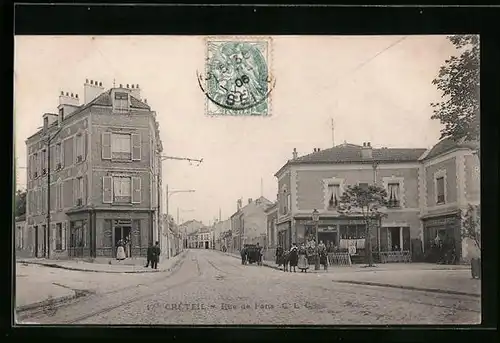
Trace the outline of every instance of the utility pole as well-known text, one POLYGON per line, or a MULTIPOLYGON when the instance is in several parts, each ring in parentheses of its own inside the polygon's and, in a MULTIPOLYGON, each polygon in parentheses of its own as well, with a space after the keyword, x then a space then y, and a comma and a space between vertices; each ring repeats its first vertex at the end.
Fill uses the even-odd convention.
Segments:
MULTIPOLYGON (((168 249, 169 241, 168 237, 169 227, 169 216, 168 218, 169 210, 168 206, 169 202, 169 195, 180 192, 185 192, 183 191, 176 191, 172 192, 169 194, 168 185, 167 183, 166 185, 166 229, 164 235, 166 236, 167 252, 167 257, 168 259, 170 253, 168 249)), ((170 160, 176 160, 187 161, 191 164, 193 162, 197 162, 197 166, 198 166, 203 162, 203 158, 199 159, 195 159, 184 157, 179 157, 162 155, 161 157, 161 161, 170 160)), ((189 190, 190 192, 193 191, 194 193, 194 190, 189 190)))
POLYGON ((335 143, 334 130, 334 121, 332 117, 331 119, 331 123, 332 139, 332 147, 335 147, 335 143))

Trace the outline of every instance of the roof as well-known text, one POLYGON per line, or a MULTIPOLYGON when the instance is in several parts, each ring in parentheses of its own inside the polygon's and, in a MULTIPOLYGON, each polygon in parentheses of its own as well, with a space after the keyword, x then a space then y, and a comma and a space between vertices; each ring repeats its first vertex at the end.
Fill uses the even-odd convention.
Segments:
POLYGON ((479 147, 479 143, 474 141, 466 141, 463 139, 456 141, 450 138, 445 138, 432 147, 422 159, 425 160, 433 158, 446 153, 452 150, 457 149, 476 149, 479 147))
MULTIPOLYGON (((67 118, 71 117, 94 105, 103 106, 112 106, 111 93, 113 89, 109 89, 101 94, 93 100, 86 104, 77 107, 77 109, 70 114, 67 118)), ((132 95, 130 95, 131 103, 130 108, 151 110, 150 106, 140 100, 136 98, 132 95)), ((26 139, 29 139, 44 131, 41 129, 26 139)), ((58 122, 54 122, 51 126, 55 126, 58 122)))
POLYGON ((278 175, 287 165, 308 164, 341 163, 373 163, 374 161, 384 163, 409 162, 417 162, 422 155, 427 149, 423 148, 372 148, 372 159, 362 158, 362 151, 363 147, 359 145, 345 143, 328 149, 322 150, 288 161, 274 176, 278 175))

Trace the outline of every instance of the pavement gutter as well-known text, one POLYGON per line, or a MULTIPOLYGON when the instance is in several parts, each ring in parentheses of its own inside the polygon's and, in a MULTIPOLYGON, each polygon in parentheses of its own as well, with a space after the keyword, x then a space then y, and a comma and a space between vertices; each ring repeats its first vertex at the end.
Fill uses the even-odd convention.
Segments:
MULTIPOLYGON (((481 295, 476 293, 471 293, 449 290, 437 289, 433 288, 413 287, 415 286, 398 285, 381 283, 361 281, 339 280, 332 280, 333 282, 340 283, 353 284, 371 286, 394 288, 410 290, 438 293, 454 295, 468 296, 473 297, 481 297, 481 295)), ((270 265, 263 261, 262 265, 271 268, 282 271, 279 267, 270 265)), ((226 254, 232 257, 239 259, 238 256, 231 254, 226 254)), ((455 270, 451 268, 447 269, 443 268, 445 270, 455 270)), ((436 270, 435 268, 430 270, 436 270)))

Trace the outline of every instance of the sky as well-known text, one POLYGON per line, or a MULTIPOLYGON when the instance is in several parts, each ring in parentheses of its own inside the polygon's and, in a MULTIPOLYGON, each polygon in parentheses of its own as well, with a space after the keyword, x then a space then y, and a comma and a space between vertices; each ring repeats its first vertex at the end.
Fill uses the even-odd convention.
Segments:
POLYGON ((432 113, 431 102, 439 101, 441 94, 431 83, 446 59, 457 52, 445 36, 272 36, 269 69, 277 84, 270 95, 271 117, 214 117, 205 115, 205 97, 198 85, 197 71, 204 71, 206 37, 193 36, 15 36, 14 105, 15 155, 17 160, 16 175, 18 188, 26 188, 26 138, 35 133, 42 124, 42 114, 48 112, 57 113, 58 96, 62 90, 82 96, 85 79, 99 80, 107 90, 115 84, 140 84, 142 96, 157 114, 165 155, 204 160, 200 165, 186 161, 166 160, 163 165, 163 178, 172 190, 195 189, 194 193, 178 193, 170 197, 169 213, 182 222, 195 218, 208 224, 221 214, 222 221, 235 213, 237 198, 257 198, 262 195, 272 201, 276 200, 277 180, 274 175, 292 156, 293 148, 297 149, 299 156, 312 153, 314 148, 325 149, 344 142, 359 144, 368 141, 375 147, 429 148, 439 140, 441 125, 439 121, 430 119, 432 113), (335 120, 332 140, 331 119, 335 120))

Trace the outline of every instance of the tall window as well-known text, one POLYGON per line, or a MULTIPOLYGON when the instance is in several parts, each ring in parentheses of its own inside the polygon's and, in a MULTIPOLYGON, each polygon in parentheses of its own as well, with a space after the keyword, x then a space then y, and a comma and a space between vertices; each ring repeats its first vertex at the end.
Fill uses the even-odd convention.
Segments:
POLYGON ((130 160, 132 151, 131 146, 131 134, 114 134, 113 132, 112 137, 111 147, 112 151, 112 159, 123 159, 130 160))
POLYGON ((54 155, 55 164, 55 168, 56 170, 60 169, 62 165, 61 152, 61 143, 57 143, 55 146, 54 152, 55 156, 54 155))
POLYGON ((83 203, 83 198, 84 184, 83 177, 79 177, 76 179, 75 188, 75 193, 76 205, 82 205, 83 203))
POLYGON ((17 242, 16 246, 18 249, 22 249, 23 247, 23 226, 21 225, 17 227, 17 242))
POLYGON ((128 112, 128 93, 126 93, 116 92, 115 95, 114 107, 116 112, 128 112))
POLYGON ((291 195, 289 192, 287 195, 287 202, 286 200, 287 208, 287 212, 291 212, 291 195))
POLYGON ((41 166, 42 174, 46 174, 46 161, 47 163, 46 155, 46 151, 44 148, 41 152, 41 158, 40 156, 41 162, 40 160, 41 166))
POLYGON ((65 250, 66 248, 66 231, 65 227, 63 227, 62 223, 57 223, 56 226, 56 250, 65 250))
POLYGON ((436 188, 437 200, 437 204, 441 204, 445 203, 445 190, 444 177, 438 177, 436 180, 436 188))
POLYGON ((119 202, 130 203, 131 201, 131 178, 129 177, 113 177, 114 202, 119 202))
POLYGON ((341 194, 340 193, 340 185, 338 184, 329 184, 328 187, 328 208, 336 208, 340 199, 341 194))
POLYGON ((398 183, 389 183, 388 186, 388 207, 399 207, 400 205, 400 184, 398 183))
POLYGON ((288 203, 289 199, 288 194, 286 189, 284 189, 283 192, 283 214, 287 214, 288 212, 289 207, 288 203))
POLYGON ((76 156, 77 162, 79 162, 83 161, 84 151, 84 136, 81 134, 77 134, 75 138, 76 150, 76 156))

